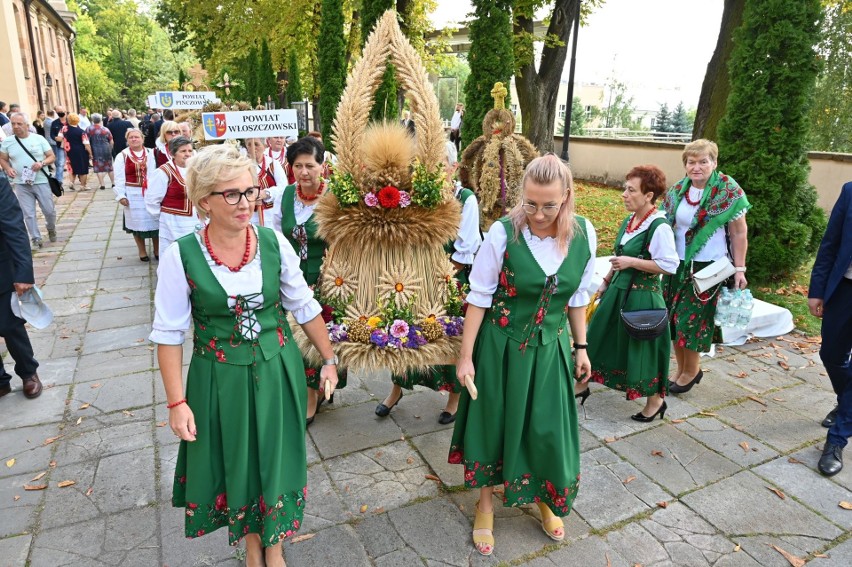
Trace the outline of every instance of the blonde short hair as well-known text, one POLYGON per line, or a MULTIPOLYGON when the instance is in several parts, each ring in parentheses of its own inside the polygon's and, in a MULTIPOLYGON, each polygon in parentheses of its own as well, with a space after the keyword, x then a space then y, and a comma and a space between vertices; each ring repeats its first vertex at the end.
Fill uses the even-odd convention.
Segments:
POLYGON ((216 188, 219 183, 233 180, 246 171, 251 172, 253 183, 257 183, 256 166, 254 161, 241 155, 238 149, 229 143, 204 147, 188 160, 187 165, 186 183, 188 196, 202 218, 206 218, 206 213, 199 205, 200 201, 209 196, 216 188))
POLYGON ((709 156, 712 161, 716 162, 718 157, 718 147, 715 142, 702 138, 691 142, 685 146, 682 155, 682 162, 685 167, 688 157, 696 157, 705 155, 709 156))
POLYGON ((166 136, 166 132, 173 129, 179 129, 178 123, 171 121, 164 121, 159 131, 158 140, 165 145, 167 143, 166 136))
POLYGON ((72 126, 78 126, 80 122, 80 118, 78 114, 74 113, 71 113, 67 115, 67 123, 72 126))
POLYGON ((523 208, 523 194, 528 181, 545 186, 557 181, 562 189, 562 195, 565 199, 562 204, 555 220, 557 224, 557 245, 562 255, 567 255, 568 243, 573 238, 576 228, 576 223, 574 211, 574 195, 573 176, 568 166, 558 157, 552 153, 548 153, 533 160, 528 164, 521 182, 521 198, 508 214, 512 222, 514 230, 514 240, 518 239, 523 227, 527 225, 527 216, 523 208))

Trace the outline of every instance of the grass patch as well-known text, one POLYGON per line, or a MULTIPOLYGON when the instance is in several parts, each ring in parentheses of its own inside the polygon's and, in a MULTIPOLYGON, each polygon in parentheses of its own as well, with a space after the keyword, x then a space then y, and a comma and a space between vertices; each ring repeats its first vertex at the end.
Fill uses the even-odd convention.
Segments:
MULTIPOLYGON (((579 214, 589 219, 594 226, 598 237, 598 255, 604 256, 612 254, 615 239, 621 224, 628 213, 625 209, 621 197, 621 189, 588 182, 576 182, 576 209, 579 214)), ((812 258, 787 279, 767 282, 751 281, 749 285, 755 298, 786 308, 792 312, 795 328, 809 336, 820 336, 820 320, 810 315, 807 303, 807 288, 813 263, 812 258)))

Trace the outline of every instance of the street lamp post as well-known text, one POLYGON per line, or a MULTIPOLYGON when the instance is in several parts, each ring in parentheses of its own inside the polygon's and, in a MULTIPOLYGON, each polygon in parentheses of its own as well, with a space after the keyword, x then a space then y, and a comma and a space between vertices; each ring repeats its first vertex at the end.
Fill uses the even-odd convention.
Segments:
POLYGON ((570 162, 568 149, 569 143, 574 87, 574 79, 576 63, 576 54, 578 38, 582 0, 579 0, 575 19, 573 23, 573 38, 571 58, 570 63, 569 80, 564 121, 563 136, 563 142, 561 155, 561 159, 567 162, 570 162))

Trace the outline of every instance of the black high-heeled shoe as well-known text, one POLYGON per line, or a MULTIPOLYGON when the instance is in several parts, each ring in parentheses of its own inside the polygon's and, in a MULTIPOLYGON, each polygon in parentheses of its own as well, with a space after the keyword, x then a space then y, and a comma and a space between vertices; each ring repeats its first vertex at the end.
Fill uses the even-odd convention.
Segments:
POLYGON ((387 406, 383 403, 378 404, 375 411, 375 414, 380 417, 385 417, 389 414, 392 409, 398 405, 401 400, 403 396, 403 392, 401 391, 398 399, 391 406, 387 406))
POLYGON ((703 376, 703 372, 704 371, 700 370, 696 375, 690 382, 685 385, 680 385, 675 382, 669 382, 669 392, 676 394, 685 393, 691 390, 694 385, 700 383, 703 376))
POLYGON ((575 393, 575 399, 579 398, 580 400, 579 404, 582 406, 590 395, 590 390, 587 386, 587 388, 581 392, 577 393, 575 393))
POLYGON ((654 420, 658 414, 663 421, 667 406, 665 399, 657 412, 650 416, 645 416, 641 411, 631 416, 631 420, 632 419, 639 422, 650 422, 654 420))

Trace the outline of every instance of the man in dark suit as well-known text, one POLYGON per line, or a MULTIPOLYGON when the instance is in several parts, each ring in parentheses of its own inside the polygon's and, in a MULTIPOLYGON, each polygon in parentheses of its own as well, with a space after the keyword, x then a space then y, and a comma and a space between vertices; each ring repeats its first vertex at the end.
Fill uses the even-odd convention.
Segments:
POLYGON ((826 418, 823 424, 829 426, 826 443, 818 467, 822 475, 831 476, 843 470, 842 451, 852 433, 852 333, 852 181, 843 186, 838 200, 833 209, 812 270, 809 292, 809 309, 813 315, 822 319, 820 356, 837 396, 837 406, 826 418))
POLYGON ((122 119, 121 112, 120 110, 113 110, 112 115, 112 121, 106 126, 112 135, 113 139, 113 143, 112 154, 113 158, 127 147, 126 134, 129 129, 133 128, 133 124, 126 120, 122 119))
MULTIPOLYGON (((28 237, 23 220, 23 214, 9 182, 5 174, 0 174, 0 335, 4 338, 7 349, 15 363, 14 371, 23 381, 23 392, 26 398, 36 398, 42 393, 42 385, 36 372, 38 364, 34 357, 33 349, 25 327, 25 321, 15 316, 11 309, 12 293, 22 294, 34 286, 34 277, 31 254, 28 237)), ((11 376, 7 373, 0 359, 0 398, 11 392, 11 376)))

